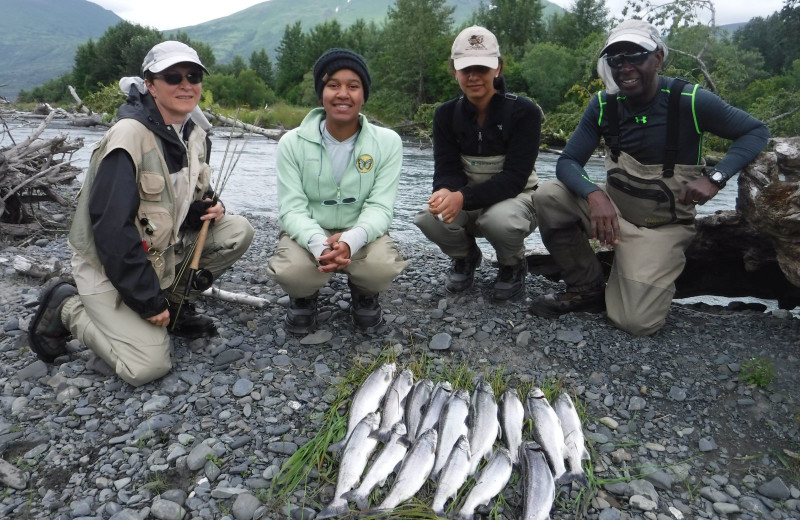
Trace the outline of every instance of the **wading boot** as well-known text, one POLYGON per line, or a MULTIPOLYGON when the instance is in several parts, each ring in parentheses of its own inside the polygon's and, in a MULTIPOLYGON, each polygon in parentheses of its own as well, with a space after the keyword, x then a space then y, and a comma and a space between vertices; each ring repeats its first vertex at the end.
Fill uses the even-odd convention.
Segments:
POLYGON ((348 284, 351 290, 351 315, 355 328, 362 332, 371 333, 376 331, 382 323, 382 309, 378 300, 379 294, 370 295, 366 294, 362 291, 351 284, 348 284))
POLYGON ((498 274, 493 287, 493 299, 496 301, 505 301, 520 298, 525 292, 525 281, 527 273, 527 263, 523 261, 520 263, 512 266, 500 265, 498 274))
POLYGON ((482 260, 482 253, 476 245, 468 254, 465 258, 452 258, 451 265, 445 284, 445 289, 450 293, 459 293, 464 291, 472 286, 474 281, 474 275, 482 260))
POLYGON ((47 282, 40 292, 39 305, 36 313, 29 326, 29 341, 31 350, 44 362, 51 363, 59 356, 66 352, 66 342, 71 332, 63 325, 60 315, 65 301, 78 293, 75 286, 59 278, 53 278, 47 282))
POLYGON ((317 317, 317 293, 305 298, 291 298, 287 310, 285 320, 286 329, 291 333, 300 334, 308 334, 315 328, 317 317))
POLYGON ((597 313, 605 310, 605 303, 604 284, 583 290, 578 290, 568 287, 566 292, 549 294, 535 298, 532 302, 529 308, 529 313, 542 317, 551 318, 555 318, 561 315, 574 312, 586 312, 597 313))
POLYGON ((170 322, 167 328, 171 334, 189 339, 196 339, 202 337, 212 337, 217 335, 217 329, 212 319, 208 317, 198 313, 193 303, 189 302, 184 302, 182 306, 177 303, 169 301, 170 322))

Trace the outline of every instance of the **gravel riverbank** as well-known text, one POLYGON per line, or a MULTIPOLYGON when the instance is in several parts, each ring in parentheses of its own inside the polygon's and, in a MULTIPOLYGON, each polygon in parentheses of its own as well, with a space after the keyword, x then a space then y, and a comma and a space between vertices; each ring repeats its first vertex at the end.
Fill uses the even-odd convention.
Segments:
MULTIPOLYGON (((250 216, 258 232, 252 248, 222 280, 221 289, 264 297, 270 302, 263 310, 205 298, 199 307, 217 320, 221 336, 208 340, 174 340, 174 371, 165 378, 136 389, 122 382, 84 346, 71 341, 69 354, 46 366, 29 351, 26 330, 36 306, 41 280, 18 275, 10 265, 17 254, 45 263, 54 257, 68 271, 69 255, 65 238, 42 239, 20 248, 6 244, 0 252, 0 484, 0 518, 102 519, 255 518, 311 518, 332 496, 330 484, 313 500, 304 500, 319 484, 313 480, 290 496, 294 508, 260 502, 282 463, 319 430, 311 414, 327 410, 333 394, 330 384, 358 359, 370 363, 384 347, 392 347, 403 365, 425 354, 436 367, 464 362, 478 375, 503 367, 514 380, 523 382, 559 378, 585 404, 589 419, 584 428, 592 446, 594 477, 614 482, 601 485, 585 516, 592 519, 800 518, 800 440, 800 321, 783 311, 766 313, 673 305, 666 327, 652 338, 634 338, 612 327, 602 315, 580 314, 549 321, 526 314, 527 301, 495 306, 488 298, 496 270, 484 261, 473 289, 463 296, 446 296, 442 282, 447 263, 445 256, 426 244, 398 244, 411 265, 381 297, 386 323, 376 334, 357 334, 349 320, 349 295, 345 278, 337 275, 322 293, 319 330, 304 338, 283 331, 285 296, 264 271, 278 237, 274 220, 250 216), (743 363, 752 357, 772 361, 774 380, 763 389, 741 381, 743 363)), ((519 485, 509 485, 501 518, 519 518, 522 512, 519 485)), ((557 284, 529 275, 526 288, 529 296, 557 288, 557 284)), ((565 505, 554 506, 552 518, 575 518, 565 505)))

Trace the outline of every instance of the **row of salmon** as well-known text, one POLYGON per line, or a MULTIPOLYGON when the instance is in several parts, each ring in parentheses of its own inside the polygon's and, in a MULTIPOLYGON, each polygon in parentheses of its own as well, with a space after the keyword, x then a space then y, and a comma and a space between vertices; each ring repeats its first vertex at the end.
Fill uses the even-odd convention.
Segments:
POLYGON ((586 482, 581 462, 589 459, 578 415, 568 393, 560 394, 551 408, 541 389, 535 388, 528 393, 524 406, 514 388, 507 389, 497 402, 490 383, 481 380, 471 397, 464 389, 453 390, 450 382, 442 381, 435 384, 428 378, 415 382, 410 369, 402 370, 395 378, 396 364, 386 363, 370 374, 354 395, 348 416, 347 432, 342 440, 331 446, 330 451, 340 452, 340 464, 333 500, 315 518, 322 519, 343 516, 349 512, 349 501, 362 510, 367 510, 370 493, 377 486, 383 486, 389 475, 396 471, 394 483, 381 502, 370 512, 390 510, 414 496, 429 478, 438 483, 431 507, 438 516, 445 516, 445 504, 455 496, 469 477, 475 474, 481 461, 489 459, 454 516, 459 520, 472 519, 476 508, 489 503, 506 485, 516 464, 524 476, 524 520, 548 519, 557 486, 571 481, 586 482), (523 440, 523 425, 526 419, 531 419, 534 442, 523 440), (368 471, 364 473, 371 456, 382 442, 381 448, 368 471), (503 447, 493 448, 498 437, 502 439, 503 447))

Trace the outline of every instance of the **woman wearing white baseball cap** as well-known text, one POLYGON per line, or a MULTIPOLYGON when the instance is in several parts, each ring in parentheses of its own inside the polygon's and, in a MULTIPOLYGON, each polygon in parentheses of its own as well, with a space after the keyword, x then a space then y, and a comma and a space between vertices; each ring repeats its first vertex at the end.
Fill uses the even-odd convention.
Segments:
POLYGON ((143 78, 123 78, 119 84, 128 97, 118 112, 119 121, 108 131, 93 152, 80 195, 69 236, 75 285, 56 278, 41 291, 40 304, 29 329, 32 350, 46 363, 66 354, 66 339, 70 334, 95 352, 125 381, 137 387, 164 375, 171 369, 169 332, 191 338, 216 334, 216 325, 210 318, 196 313, 190 301, 200 292, 193 289, 185 302, 186 272, 178 276, 177 267, 187 254, 204 221, 212 221, 199 263, 215 280, 248 249, 255 230, 242 216, 229 215, 210 189, 208 122, 197 109, 205 68, 194 49, 180 42, 167 40, 151 48, 142 65, 143 78))
POLYGON ((472 286, 475 271, 482 260, 482 254, 475 241, 475 237, 485 237, 496 250, 499 269, 492 291, 493 300, 500 301, 520 298, 524 293, 527 266, 524 254, 524 238, 535 230, 537 224, 531 196, 538 183, 534 166, 538 151, 541 126, 541 109, 529 99, 507 92, 502 74, 503 64, 496 36, 484 27, 474 26, 462 30, 453 43, 449 65, 461 90, 461 95, 440 105, 435 112, 433 130, 434 158, 433 193, 427 201, 428 206, 415 216, 414 223, 452 260, 445 284, 446 292, 459 293, 472 286))

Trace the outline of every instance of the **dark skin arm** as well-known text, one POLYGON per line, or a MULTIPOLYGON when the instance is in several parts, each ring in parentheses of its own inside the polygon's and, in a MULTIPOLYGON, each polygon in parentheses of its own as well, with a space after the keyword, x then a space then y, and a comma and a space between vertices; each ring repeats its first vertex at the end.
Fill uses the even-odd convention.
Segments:
POLYGON ((720 190, 704 176, 684 185, 679 195, 678 202, 685 204, 696 204, 703 205, 715 196, 720 190))
POLYGON ((588 204, 592 230, 592 237, 598 240, 602 246, 611 247, 615 244, 619 243, 620 235, 619 221, 614 207, 607 195, 601 190, 597 190, 590 193, 586 197, 588 204))
POLYGON ((436 218, 440 215, 443 222, 447 223, 451 223, 462 210, 464 203, 464 199, 463 194, 459 191, 451 191, 446 188, 441 188, 432 194, 428 201, 429 206, 429 210, 436 218))

